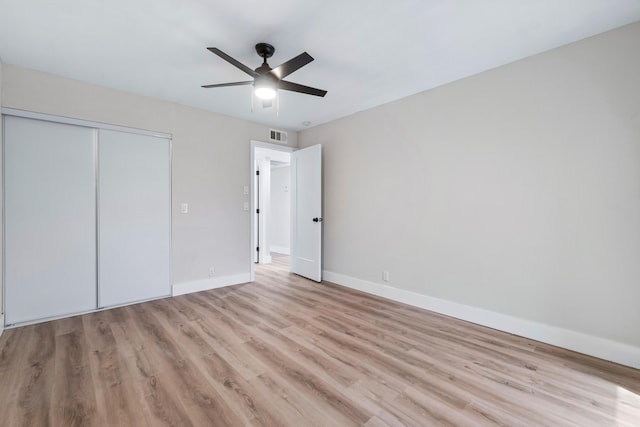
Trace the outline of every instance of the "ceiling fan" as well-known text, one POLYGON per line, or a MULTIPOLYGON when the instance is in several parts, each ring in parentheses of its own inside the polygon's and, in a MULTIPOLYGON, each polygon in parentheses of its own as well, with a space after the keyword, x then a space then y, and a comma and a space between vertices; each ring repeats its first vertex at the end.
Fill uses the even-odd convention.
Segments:
POLYGON ((257 54, 263 58, 263 64, 254 70, 236 60, 219 49, 210 47, 207 49, 241 70, 253 78, 253 81, 246 81, 206 85, 201 86, 205 88, 227 87, 231 86, 254 85, 254 94, 263 101, 263 107, 268 107, 272 105, 271 101, 276 95, 278 89, 291 91, 323 97, 326 95, 327 91, 283 80, 287 76, 314 60, 306 51, 273 69, 267 64, 267 58, 271 57, 275 51, 274 47, 267 43, 258 43, 255 47, 257 54))

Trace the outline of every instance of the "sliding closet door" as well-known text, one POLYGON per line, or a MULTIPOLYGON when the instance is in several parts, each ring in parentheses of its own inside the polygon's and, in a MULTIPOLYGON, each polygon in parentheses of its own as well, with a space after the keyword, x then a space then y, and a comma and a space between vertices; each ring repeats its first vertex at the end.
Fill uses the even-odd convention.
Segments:
POLYGON ((106 307, 170 295, 170 144, 168 139, 106 130, 99 130, 99 212, 99 306, 106 307))
POLYGON ((7 325, 92 310, 96 308, 96 203, 94 157, 94 129, 10 116, 4 116, 5 229, 6 321, 7 325))

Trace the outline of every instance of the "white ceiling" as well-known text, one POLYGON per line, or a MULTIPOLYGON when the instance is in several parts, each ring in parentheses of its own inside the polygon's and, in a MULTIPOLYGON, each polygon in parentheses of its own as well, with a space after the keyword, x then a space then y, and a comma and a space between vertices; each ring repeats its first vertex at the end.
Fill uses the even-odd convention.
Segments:
POLYGON ((267 124, 277 128, 300 130, 307 121, 313 126, 456 80, 544 51, 640 20, 640 0, 320 0, 0 0, 0 59, 4 62, 267 124), (327 90, 325 99, 281 90, 279 116, 275 108, 251 110, 251 86, 210 89, 201 89, 200 85, 245 80, 249 77, 204 48, 217 47, 254 69, 262 62, 253 49, 258 41, 275 45, 276 53, 268 62, 274 67, 306 50, 316 60, 291 75, 286 80, 327 90))

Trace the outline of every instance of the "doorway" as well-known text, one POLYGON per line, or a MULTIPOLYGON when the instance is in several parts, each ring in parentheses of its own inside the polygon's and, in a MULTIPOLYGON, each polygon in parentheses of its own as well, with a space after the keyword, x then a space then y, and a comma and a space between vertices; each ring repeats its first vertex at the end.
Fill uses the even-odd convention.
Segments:
POLYGON ((290 154, 294 149, 273 144, 251 141, 251 159, 252 171, 251 190, 251 251, 251 281, 255 280, 255 267, 275 269, 289 271, 291 216, 291 179, 290 154))

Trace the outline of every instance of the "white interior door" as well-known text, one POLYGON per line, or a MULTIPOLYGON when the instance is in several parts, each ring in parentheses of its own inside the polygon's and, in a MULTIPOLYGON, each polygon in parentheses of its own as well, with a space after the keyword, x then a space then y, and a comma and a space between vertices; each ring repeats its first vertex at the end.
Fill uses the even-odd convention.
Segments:
POLYGON ((99 130, 99 137, 99 293, 99 303, 102 308, 170 295, 170 202, 170 141, 164 138, 105 130, 99 130))
POLYGON ((13 324, 88 311, 96 308, 96 178, 94 164, 94 130, 89 128, 5 115, 4 129, 5 223, 6 324, 13 324))
POLYGON ((322 235, 322 178, 321 145, 317 145, 291 152, 291 221, 292 225, 291 242, 291 271, 312 280, 320 282, 322 278, 321 273, 322 235))

